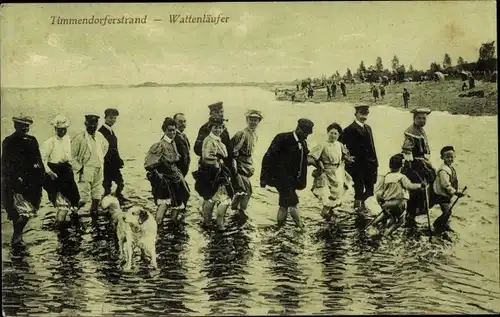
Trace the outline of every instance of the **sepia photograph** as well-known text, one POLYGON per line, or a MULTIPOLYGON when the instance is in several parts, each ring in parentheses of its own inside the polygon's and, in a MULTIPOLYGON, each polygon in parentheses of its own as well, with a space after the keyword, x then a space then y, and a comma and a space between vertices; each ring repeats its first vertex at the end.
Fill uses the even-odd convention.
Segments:
POLYGON ((132 3, 4 3, 0 5, 1 203, 2 317, 105 316, 363 315, 384 314, 500 314, 497 41, 496 1, 369 1, 132 3))

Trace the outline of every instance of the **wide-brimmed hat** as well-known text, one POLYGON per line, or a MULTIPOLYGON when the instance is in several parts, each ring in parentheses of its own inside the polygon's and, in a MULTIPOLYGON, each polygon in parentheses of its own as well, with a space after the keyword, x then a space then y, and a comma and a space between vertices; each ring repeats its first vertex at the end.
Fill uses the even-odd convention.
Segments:
POLYGON ((62 115, 58 115, 53 119, 52 119, 50 123, 56 128, 68 128, 70 125, 71 124, 68 118, 62 115))
POLYGON ((18 116, 14 116, 12 121, 24 124, 29 125, 33 124, 33 120, 32 117, 28 116, 20 115, 18 116))

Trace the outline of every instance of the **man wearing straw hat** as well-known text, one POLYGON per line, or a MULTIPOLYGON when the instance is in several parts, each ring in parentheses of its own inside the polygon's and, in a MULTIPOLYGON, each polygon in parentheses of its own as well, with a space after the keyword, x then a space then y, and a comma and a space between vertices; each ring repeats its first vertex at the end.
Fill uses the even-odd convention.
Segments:
POLYGON ((247 128, 236 133, 231 140, 233 148, 233 152, 236 163, 236 171, 235 176, 233 179, 233 186, 235 190, 235 196, 232 202, 232 209, 244 214, 247 208, 249 200, 252 194, 252 186, 250 180, 254 173, 253 161, 252 157, 257 140, 256 129, 263 117, 260 111, 252 109, 246 113, 247 128))
POLYGON ((28 116, 18 116, 13 117, 15 132, 3 140, 2 145, 1 183, 2 187, 2 204, 6 211, 9 220, 13 221, 14 232, 12 238, 12 244, 15 245, 22 242, 22 233, 30 217, 34 216, 39 208, 42 196, 43 181, 45 173, 38 142, 35 137, 27 134, 33 122, 32 118, 28 116))
POLYGON ((96 216, 99 203, 103 194, 103 189, 102 184, 103 180, 104 158, 108 150, 108 142, 100 133, 96 133, 100 116, 90 114, 85 116, 85 122, 86 130, 75 136, 71 141, 71 145, 72 165, 77 177, 80 194, 85 202, 92 201, 90 210, 91 214, 96 216))
POLYGON ((83 206, 86 202, 80 201, 80 196, 78 188, 74 178, 74 174, 71 163, 71 139, 67 134, 67 130, 70 125, 69 119, 63 115, 58 115, 51 121, 51 125, 54 127, 55 135, 46 140, 41 147, 41 152, 44 164, 45 170, 47 174, 45 183, 45 187, 50 201, 57 209, 56 221, 61 225, 66 219, 66 215, 71 209, 75 210, 83 206))

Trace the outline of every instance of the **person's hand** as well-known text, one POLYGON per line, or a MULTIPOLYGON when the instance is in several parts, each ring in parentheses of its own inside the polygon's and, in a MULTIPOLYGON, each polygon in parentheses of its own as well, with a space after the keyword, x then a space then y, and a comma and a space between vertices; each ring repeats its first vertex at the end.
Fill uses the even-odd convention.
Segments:
POLYGON ((465 193, 461 192, 456 192, 455 195, 459 198, 466 196, 465 195, 465 193))
POLYGON ((262 180, 260 182, 260 186, 261 188, 265 188, 267 184, 266 181, 262 180))
POLYGON ((47 172, 47 173, 50 177, 53 181, 54 180, 58 178, 57 174, 56 174, 51 170, 49 169, 47 172))
POLYGON ((23 185, 23 181, 22 177, 18 177, 17 180, 18 183, 21 187, 23 185))

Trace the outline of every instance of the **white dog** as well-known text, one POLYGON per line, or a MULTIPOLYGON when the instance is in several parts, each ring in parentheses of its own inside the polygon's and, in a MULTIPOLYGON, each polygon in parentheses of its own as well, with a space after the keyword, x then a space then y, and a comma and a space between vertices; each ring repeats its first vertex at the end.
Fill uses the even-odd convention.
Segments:
POLYGON ((109 195, 104 197, 101 202, 101 206, 103 210, 108 210, 112 217, 112 220, 116 230, 120 255, 120 258, 125 261, 124 270, 130 270, 132 264, 133 250, 133 246, 137 245, 142 251, 149 259, 152 267, 157 268, 156 255, 156 248, 157 226, 154 217, 147 211, 137 206, 132 207, 126 211, 121 210, 118 199, 113 196, 109 195))

